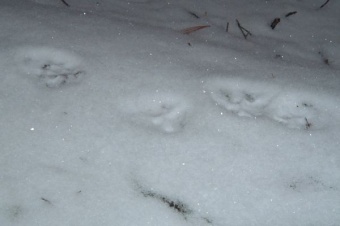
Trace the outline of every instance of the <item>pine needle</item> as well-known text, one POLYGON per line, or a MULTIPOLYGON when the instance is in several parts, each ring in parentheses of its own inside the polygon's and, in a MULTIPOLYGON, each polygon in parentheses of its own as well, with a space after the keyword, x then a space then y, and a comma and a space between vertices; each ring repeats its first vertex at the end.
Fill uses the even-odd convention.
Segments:
POLYGON ((197 26, 191 27, 181 30, 181 33, 185 34, 189 34, 194 32, 205 28, 210 27, 210 25, 200 25, 202 26, 197 26))

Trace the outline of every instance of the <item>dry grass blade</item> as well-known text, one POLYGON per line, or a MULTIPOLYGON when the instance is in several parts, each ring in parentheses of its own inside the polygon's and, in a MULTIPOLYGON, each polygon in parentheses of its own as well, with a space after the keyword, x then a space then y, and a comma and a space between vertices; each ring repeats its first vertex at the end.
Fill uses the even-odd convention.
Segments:
POLYGON ((191 27, 181 30, 181 33, 185 34, 189 34, 194 32, 205 28, 210 27, 210 25, 200 25, 202 26, 197 26, 191 27))

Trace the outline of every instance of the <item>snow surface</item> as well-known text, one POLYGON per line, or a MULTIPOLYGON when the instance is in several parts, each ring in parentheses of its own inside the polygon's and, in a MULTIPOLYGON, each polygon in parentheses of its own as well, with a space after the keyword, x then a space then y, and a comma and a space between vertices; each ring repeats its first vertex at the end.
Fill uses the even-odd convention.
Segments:
POLYGON ((1 29, 0 58, 1 75, 0 92, 1 129, 0 138, 0 225, 40 226, 146 225, 257 226, 336 226, 340 225, 340 156, 339 145, 340 123, 340 13, 340 1, 332 0, 322 9, 323 0, 304 0, 238 1, 216 0, 204 1, 184 0, 115 0, 66 0, 70 7, 57 0, 2 0, 0 4, 1 29), (202 25, 211 26, 188 34, 181 33, 183 29, 202 25), (253 34, 245 39, 237 25, 236 20, 253 34), (282 19, 275 29, 271 29, 270 24, 277 16, 282 19), (292 10, 298 13, 285 18, 292 10))

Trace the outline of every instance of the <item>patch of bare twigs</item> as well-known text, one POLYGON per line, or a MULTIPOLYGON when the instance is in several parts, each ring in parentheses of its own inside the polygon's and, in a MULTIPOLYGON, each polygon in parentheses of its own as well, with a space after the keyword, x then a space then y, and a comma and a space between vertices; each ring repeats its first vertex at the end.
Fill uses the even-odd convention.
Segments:
MULTIPOLYGON (((277 25, 281 22, 281 19, 278 17, 277 17, 271 22, 270 27, 274 30, 277 25)), ((288 12, 285 16, 286 18, 293 15, 297 13, 297 11, 290 11, 292 12, 288 12)))
POLYGON ((196 31, 206 28, 210 27, 210 25, 201 25, 199 26, 195 26, 187 28, 181 30, 181 33, 186 34, 190 34, 196 31))

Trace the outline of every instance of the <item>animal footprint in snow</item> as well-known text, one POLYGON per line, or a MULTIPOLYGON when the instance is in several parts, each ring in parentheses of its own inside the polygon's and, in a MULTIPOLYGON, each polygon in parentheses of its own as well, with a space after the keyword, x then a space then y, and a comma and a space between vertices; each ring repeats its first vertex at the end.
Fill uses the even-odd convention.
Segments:
POLYGON ((80 77, 85 73, 81 68, 81 63, 80 59, 76 56, 66 51, 56 49, 48 47, 27 47, 18 51, 17 57, 24 73, 32 76, 36 78, 43 84, 51 88, 58 87, 67 83, 73 83, 79 81, 80 77))
POLYGON ((275 99, 267 110, 267 116, 283 124, 284 124, 290 128, 308 129, 316 127, 320 128, 321 124, 321 118, 319 116, 319 110, 315 108, 315 107, 311 100, 307 100, 311 98, 309 98, 297 93, 293 91, 289 91, 288 93, 283 93, 275 99))
POLYGON ((275 98, 276 94, 275 87, 267 87, 253 81, 249 81, 242 79, 233 79, 217 80, 211 83, 209 88, 211 91, 210 93, 212 98, 217 104, 221 106, 227 110, 237 114, 240 116, 244 116, 253 117, 263 115, 266 113, 266 108, 270 105, 271 101, 275 98))
POLYGON ((186 123, 187 111, 188 107, 186 103, 180 98, 176 96, 167 94, 161 94, 157 93, 154 95, 145 95, 140 97, 133 101, 127 101, 123 103, 126 113, 131 114, 132 121, 138 124, 142 124, 156 129, 166 133, 172 133, 180 131, 183 129, 186 123))
POLYGON ((209 85, 210 93, 213 100, 220 106, 221 106, 227 110, 242 116, 254 117, 259 116, 264 116, 281 123, 290 128, 302 128, 309 129, 314 126, 314 122, 316 121, 321 124, 319 113, 312 102, 311 94, 305 93, 300 93, 295 90, 284 90, 275 85, 271 84, 237 78, 238 79, 226 79, 213 81, 209 85))

